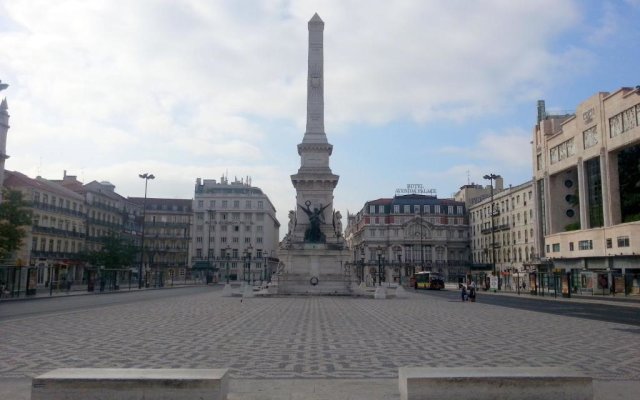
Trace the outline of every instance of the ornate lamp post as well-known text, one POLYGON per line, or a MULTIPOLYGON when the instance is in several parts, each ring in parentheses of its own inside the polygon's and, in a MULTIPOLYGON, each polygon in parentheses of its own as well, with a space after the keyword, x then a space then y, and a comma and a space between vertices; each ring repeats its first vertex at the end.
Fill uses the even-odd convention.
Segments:
POLYGON ((492 265, 493 275, 496 276, 495 250, 495 243, 494 220, 494 212, 493 181, 501 176, 492 173, 483 176, 483 178, 490 181, 490 190, 491 212, 491 243, 492 265))
POLYGON ((144 255, 144 250, 145 228, 146 208, 147 190, 148 180, 152 180, 156 178, 153 174, 146 173, 142 174, 139 174, 139 177, 145 180, 145 187, 143 205, 142 227, 141 232, 141 256, 139 268, 138 278, 139 289, 143 288, 142 287, 142 274, 144 255))

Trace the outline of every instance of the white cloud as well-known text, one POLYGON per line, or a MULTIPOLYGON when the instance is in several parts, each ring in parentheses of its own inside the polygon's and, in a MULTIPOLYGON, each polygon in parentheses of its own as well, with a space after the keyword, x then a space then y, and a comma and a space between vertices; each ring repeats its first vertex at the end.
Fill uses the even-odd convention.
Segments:
MULTIPOLYGON (((278 171, 278 163, 284 156, 272 153, 275 147, 295 154, 295 143, 291 143, 291 127, 304 131, 307 61, 307 22, 316 10, 325 21, 326 125, 330 134, 357 123, 380 124, 407 119, 423 123, 445 118, 463 123, 476 116, 502 112, 518 102, 535 100, 550 86, 587 63, 589 54, 578 48, 553 49, 554 40, 577 24, 580 10, 573 1, 543 0, 532 2, 491 1, 473 2, 450 1, 362 2, 353 0, 307 1, 255 1, 250 6, 236 1, 165 0, 111 1, 62 0, 58 1, 16 0, 2 4, 6 13, 0 20, 0 60, 1 79, 11 84, 8 95, 11 118, 8 167, 32 174, 39 167, 43 176, 60 177, 63 170, 84 170, 87 179, 110 180, 126 195, 138 190, 137 174, 148 170, 162 178, 153 183, 161 194, 191 196, 194 178, 217 176, 226 169, 232 174, 253 175, 254 182, 283 204, 293 203, 292 190, 288 176, 296 170, 278 171), (284 129, 273 135, 262 123, 278 121, 284 129)), ((524 144, 520 133, 488 134, 471 149, 449 149, 454 155, 522 169, 524 157, 515 153, 524 144), (497 140, 504 151, 489 153, 497 140)))
POLYGON ((531 165, 532 152, 530 143, 531 138, 529 133, 518 128, 514 128, 504 132, 483 132, 476 143, 472 143, 466 147, 446 146, 441 149, 441 153, 463 159, 491 162, 498 166, 506 169, 527 167, 531 165))

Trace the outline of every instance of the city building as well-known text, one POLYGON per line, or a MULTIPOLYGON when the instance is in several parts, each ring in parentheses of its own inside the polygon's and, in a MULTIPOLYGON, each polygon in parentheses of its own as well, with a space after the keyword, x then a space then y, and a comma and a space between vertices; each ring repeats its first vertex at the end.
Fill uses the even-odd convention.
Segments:
MULTIPOLYGON (((100 182, 94 181, 84 184, 78 180, 75 175, 68 175, 65 169, 62 180, 51 180, 56 183, 83 196, 86 210, 86 231, 85 252, 95 252, 102 249, 104 239, 109 236, 117 236, 138 247, 140 246, 141 218, 136 219, 136 215, 141 215, 141 207, 115 192, 115 186, 108 181, 100 182)), ((131 265, 126 271, 121 269, 109 271, 100 266, 87 264, 88 272, 89 291, 93 288, 95 282, 99 280, 103 289, 108 280, 108 285, 119 285, 125 283, 130 285, 137 280, 138 270, 135 265, 131 265)))
POLYGON ((492 191, 490 186, 484 189, 488 194, 483 194, 472 200, 468 210, 469 214, 471 251, 473 263, 471 267, 471 272, 475 280, 486 284, 486 276, 494 273, 500 277, 499 288, 515 289, 520 286, 523 280, 528 283, 528 271, 532 269, 531 264, 535 250, 535 239, 533 213, 533 189, 531 181, 515 186, 503 187, 503 179, 499 177, 495 181, 495 187, 492 191))
POLYGON ((69 175, 64 171, 63 179, 51 181, 59 184, 68 189, 80 194, 84 197, 86 213, 86 251, 96 251, 102 248, 102 239, 107 236, 115 234, 120 235, 124 230, 125 211, 126 199, 115 192, 115 186, 109 182, 99 182, 95 181, 85 184, 77 180, 77 176, 69 175))
POLYGON ((359 281, 372 285, 382 277, 383 282, 393 282, 408 285, 410 277, 417 271, 431 271, 443 273, 445 280, 457 282, 467 275, 471 259, 469 244, 469 227, 464 203, 450 199, 439 199, 435 196, 419 194, 408 194, 387 198, 383 198, 366 202, 363 208, 355 214, 348 214, 345 237, 352 252, 352 262, 356 271, 359 281))
POLYGON ((192 199, 177 199, 134 197, 128 197, 129 202, 137 208, 144 209, 143 215, 145 220, 141 222, 144 237, 140 239, 144 244, 142 255, 142 277, 147 286, 160 287, 189 279, 191 274, 190 249, 191 245, 192 199))
MULTIPOLYGON (((539 275, 544 276, 554 273, 556 279, 561 278, 563 293, 569 290, 602 293, 616 292, 639 293, 640 287, 640 132, 640 86, 633 88, 622 88, 612 93, 603 92, 595 94, 578 105, 575 114, 558 116, 547 115, 543 100, 538 104, 538 120, 533 131, 534 196, 535 200, 534 216, 537 224, 538 239, 535 253, 540 256, 536 262, 539 275)), ((542 286, 546 282, 539 279, 542 286)))
POLYGON ((209 279, 221 282, 242 281, 256 283, 268 281, 276 268, 278 261, 276 251, 278 245, 280 224, 276 217, 276 210, 266 194, 260 188, 252 186, 250 178, 229 182, 228 178, 222 176, 220 181, 199 178, 196 180, 193 203, 194 219, 192 234, 193 240, 191 257, 194 269, 206 274, 209 279))
POLYGON ((26 287, 27 293, 31 293, 38 287, 58 288, 62 285, 88 282, 81 254, 84 249, 86 234, 85 224, 86 210, 82 196, 58 184, 39 177, 32 179, 21 173, 12 171, 5 171, 4 187, 22 192, 24 199, 31 204, 33 223, 27 230, 27 235, 16 255, 16 265, 20 270, 18 279, 14 276, 6 280, 14 283, 18 280, 22 288, 26 287))

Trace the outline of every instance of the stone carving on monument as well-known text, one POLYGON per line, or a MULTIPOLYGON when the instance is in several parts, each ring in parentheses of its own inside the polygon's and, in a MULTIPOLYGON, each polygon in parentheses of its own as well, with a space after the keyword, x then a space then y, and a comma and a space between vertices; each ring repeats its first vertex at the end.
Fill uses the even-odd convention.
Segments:
POLYGON ((296 192, 296 209, 289 211, 288 233, 280 244, 278 254, 283 266, 277 275, 278 294, 350 294, 353 278, 347 264, 349 252, 342 234, 341 213, 333 209, 334 205, 333 191, 338 183, 339 176, 332 173, 329 162, 334 147, 328 142, 324 127, 324 98, 323 37, 324 23, 316 13, 308 23, 309 41, 307 91, 307 124, 303 139, 297 148, 302 162, 297 173, 290 177, 296 192))

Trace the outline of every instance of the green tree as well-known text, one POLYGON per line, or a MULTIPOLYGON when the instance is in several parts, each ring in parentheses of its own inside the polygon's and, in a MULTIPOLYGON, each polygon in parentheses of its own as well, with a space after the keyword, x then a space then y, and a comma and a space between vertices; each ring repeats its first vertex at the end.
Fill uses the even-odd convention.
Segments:
POLYGON ((92 265, 109 270, 126 269, 134 263, 137 250, 132 241, 119 237, 116 233, 112 233, 102 239, 102 246, 100 250, 88 252, 85 257, 92 265))
POLYGON ((26 235, 26 226, 30 226, 32 222, 32 213, 28 208, 29 204, 23 199, 22 193, 18 191, 5 189, 3 192, 3 200, 0 204, 0 262, 4 262, 11 256, 13 252, 20 248, 22 241, 26 235))

